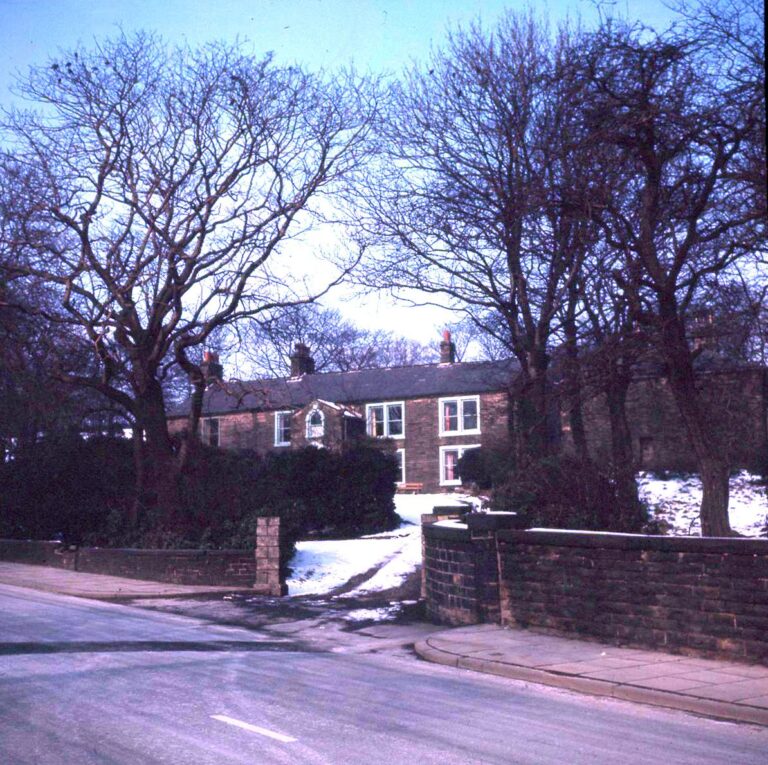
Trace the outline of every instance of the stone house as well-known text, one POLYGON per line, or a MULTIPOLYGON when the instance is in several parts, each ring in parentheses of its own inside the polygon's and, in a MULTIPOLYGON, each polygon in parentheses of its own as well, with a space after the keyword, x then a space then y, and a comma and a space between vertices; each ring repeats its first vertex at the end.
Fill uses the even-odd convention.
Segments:
MULTIPOLYGON (((761 457, 768 460, 768 369, 758 364, 742 362, 712 350, 704 350, 694 360, 697 383, 712 424, 718 434, 732 468, 756 468, 761 457)), ((637 365, 627 396, 626 406, 636 470, 697 471, 696 459, 689 445, 686 432, 662 365, 650 357, 637 365)), ((584 420, 590 455, 600 463, 609 460, 611 438, 607 405, 603 394, 590 396, 584 403, 584 420)), ((571 435, 566 416, 562 416, 562 448, 572 449, 571 435)))
MULTIPOLYGON (((455 347, 446 331, 440 347, 440 362, 433 364, 339 372, 316 373, 308 347, 298 343, 291 359, 291 377, 247 382, 224 382, 216 355, 208 353, 205 363, 207 374, 213 379, 204 396, 201 436, 205 443, 226 448, 253 449, 261 454, 310 445, 337 449, 342 443, 367 435, 388 440, 395 450, 400 467, 399 486, 424 491, 449 490, 461 484, 456 465, 465 450, 481 446, 499 448, 509 442, 509 387, 518 367, 511 361, 461 363, 455 360, 455 347)), ((170 430, 179 434, 186 427, 186 409, 183 405, 170 413, 170 430)))
MULTIPOLYGON (((503 448, 509 444, 513 409, 511 394, 519 367, 514 361, 457 362, 449 332, 440 345, 440 363, 339 372, 316 373, 308 347, 298 343, 291 359, 291 377, 247 382, 223 382, 221 366, 214 354, 207 354, 204 368, 211 381, 204 396, 201 436, 205 443, 226 448, 251 449, 262 454, 310 445, 332 449, 365 435, 388 440, 400 463, 399 486, 424 491, 448 491, 461 485, 456 466, 464 451, 477 447, 503 448)), ((768 448, 768 370, 761 366, 728 362, 717 354, 703 353, 697 360, 697 374, 710 410, 722 431, 733 467, 753 466, 759 453, 768 448)), ((695 470, 696 465, 661 366, 641 365, 627 397, 627 409, 637 469, 695 470)), ((605 463, 610 455, 610 433, 604 400, 597 394, 584 403, 585 423, 592 457, 605 463)), ((571 447, 567 417, 553 416, 554 437, 566 451, 571 447)), ((180 433, 186 426, 186 407, 182 405, 170 413, 170 431, 180 433)))

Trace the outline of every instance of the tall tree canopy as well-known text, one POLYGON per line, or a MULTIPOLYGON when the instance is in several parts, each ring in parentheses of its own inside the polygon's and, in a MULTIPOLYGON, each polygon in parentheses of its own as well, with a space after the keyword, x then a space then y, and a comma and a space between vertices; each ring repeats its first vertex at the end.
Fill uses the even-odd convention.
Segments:
POLYGON ((589 216, 590 207, 604 195, 596 152, 582 138, 583 129, 573 105, 579 101, 584 82, 573 76, 574 68, 567 56, 573 47, 572 32, 565 29, 554 37, 536 19, 509 13, 492 32, 477 26, 452 34, 444 47, 434 52, 427 66, 412 68, 392 91, 386 131, 383 137, 385 157, 369 191, 366 227, 380 246, 366 268, 367 283, 419 290, 427 300, 462 311, 483 331, 494 335, 520 361, 522 385, 518 426, 528 452, 543 454, 548 450, 546 375, 551 337, 556 328, 558 309, 576 276, 596 229, 589 216))
POLYGON ((290 358, 297 343, 305 344, 312 353, 316 372, 335 371, 347 371, 367 368, 397 366, 434 362, 438 359, 437 347, 429 348, 415 341, 396 336, 384 330, 365 330, 343 316, 338 310, 312 303, 292 306, 281 310, 268 319, 251 321, 239 330, 243 338, 242 351, 255 373, 269 377, 282 377, 290 373, 290 358))
POLYGON ((520 363, 517 432, 522 438, 521 454, 536 457, 549 452, 547 420, 552 409, 550 361, 560 347, 565 397, 577 450, 587 453, 579 406, 584 344, 600 345, 601 353, 591 355, 605 381, 604 392, 611 400, 615 459, 632 500, 631 451, 623 408, 640 337, 653 344, 662 361, 703 478, 702 527, 705 534, 730 534, 727 511, 729 463, 714 420, 705 410, 697 389, 689 331, 691 310, 700 305, 714 278, 764 280, 766 237, 764 39, 762 10, 751 0, 724 0, 714 3, 680 4, 680 23, 661 33, 606 19, 592 31, 563 27, 554 34, 530 16, 507 14, 492 31, 477 25, 455 32, 424 66, 413 66, 393 89, 382 139, 384 158, 369 189, 364 227, 377 246, 364 271, 366 283, 421 292, 424 300, 454 307, 511 352, 520 363))
POLYGON ((55 292, 56 301, 45 314, 49 322, 69 329, 89 350, 94 363, 87 369, 67 373, 66 380, 97 390, 129 412, 140 435, 146 464, 146 500, 173 512, 177 504, 176 480, 186 458, 188 444, 175 453, 166 423, 161 380, 173 364, 189 375, 195 394, 188 431, 195 434, 205 382, 193 350, 224 324, 312 296, 296 292, 301 282, 288 263, 275 263, 285 239, 321 220, 322 198, 353 180, 368 152, 368 134, 376 108, 374 90, 351 74, 329 77, 275 64, 269 56, 258 60, 224 44, 170 50, 160 39, 142 34, 107 41, 93 48, 75 50, 33 69, 18 90, 38 108, 8 114, 3 131, 2 172, 11 175, 20 204, 10 225, 4 227, 4 249, 11 251, 10 274, 30 291, 42 283, 55 292))

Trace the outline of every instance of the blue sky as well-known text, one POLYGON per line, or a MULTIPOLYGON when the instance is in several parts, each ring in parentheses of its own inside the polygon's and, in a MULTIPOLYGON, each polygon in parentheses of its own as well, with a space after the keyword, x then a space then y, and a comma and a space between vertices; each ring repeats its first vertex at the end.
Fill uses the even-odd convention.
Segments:
MULTIPOLYGON (((597 17, 593 0, 540 0, 536 3, 513 0, 119 0, 0 0, 0 107, 8 107, 15 101, 10 91, 16 71, 23 74, 30 65, 42 64, 63 50, 114 34, 120 26, 127 32, 139 29, 158 31, 169 41, 186 41, 193 46, 211 40, 233 41, 239 39, 258 56, 271 50, 282 63, 300 63, 312 68, 334 68, 354 62, 359 70, 381 73, 398 71, 414 59, 426 58, 432 45, 439 46, 448 27, 466 24, 479 17, 490 27, 505 9, 523 10, 530 6, 554 22, 567 16, 580 16, 587 25, 597 17)), ((329 299, 364 326, 383 327, 424 342, 438 342, 441 326, 456 318, 436 309, 397 308, 385 295, 351 299, 342 291, 329 299)), ((654 26, 665 24, 671 17, 661 0, 620 0, 601 4, 617 15, 654 26)))
MULTIPOLYGON (((480 16, 489 25, 507 8, 522 10, 530 5, 551 19, 579 15, 587 22, 595 17, 595 3, 590 0, 545 0, 529 4, 515 0, 119 0, 0 0, 0 104, 7 104, 14 72, 36 63, 41 64, 61 50, 113 34, 120 24, 127 32, 139 28, 156 30, 169 40, 187 40, 192 45, 211 40, 244 40, 258 54, 271 50, 286 63, 300 62, 314 68, 343 66, 353 60, 360 69, 377 72, 398 70, 412 59, 426 56, 432 43, 439 44, 449 25, 464 24, 480 16)), ((663 23, 669 16, 661 0, 623 0, 602 4, 618 14, 653 24, 663 23)))

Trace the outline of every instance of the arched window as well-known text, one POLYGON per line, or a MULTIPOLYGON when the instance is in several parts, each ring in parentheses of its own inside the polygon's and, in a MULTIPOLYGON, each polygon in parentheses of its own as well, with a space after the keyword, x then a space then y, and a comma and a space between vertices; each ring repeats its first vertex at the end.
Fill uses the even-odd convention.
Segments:
POLYGON ((318 409, 313 409, 308 415, 306 419, 306 437, 309 439, 313 439, 322 438, 324 435, 324 413, 318 409))

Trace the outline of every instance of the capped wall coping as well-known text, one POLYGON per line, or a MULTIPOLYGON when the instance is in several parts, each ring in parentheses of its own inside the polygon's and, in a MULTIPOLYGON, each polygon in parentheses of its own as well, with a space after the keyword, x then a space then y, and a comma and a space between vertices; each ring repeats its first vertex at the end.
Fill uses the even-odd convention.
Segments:
POLYGON ((434 515, 460 515, 468 512, 472 510, 472 504, 468 502, 463 502, 465 503, 450 505, 439 505, 433 506, 432 513, 434 515))
POLYGON ((466 525, 445 525, 438 523, 439 524, 426 525, 422 526, 422 533, 427 537, 434 540, 457 541, 462 541, 471 542, 471 535, 469 529, 466 525))
POLYGON ((729 553, 747 555, 768 555, 768 539, 721 537, 675 537, 665 536, 551 529, 506 530, 501 528, 498 532, 498 539, 503 542, 547 546, 579 547, 653 551, 729 553))
POLYGON ((90 547, 79 547, 78 551, 84 554, 101 553, 114 554, 118 553, 130 557, 134 556, 139 557, 194 557, 205 556, 212 557, 232 555, 243 555, 248 556, 253 555, 253 549, 175 549, 133 548, 112 548, 90 547))
POLYGON ((507 529, 523 529, 526 525, 526 517, 522 514, 506 511, 490 512, 472 513, 465 516, 465 520, 468 526, 471 531, 487 531, 507 529))

